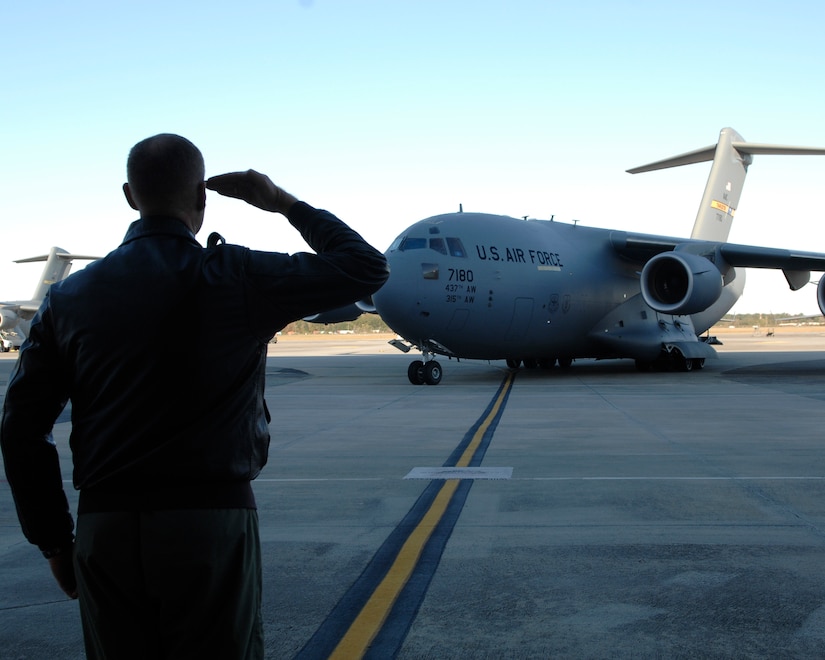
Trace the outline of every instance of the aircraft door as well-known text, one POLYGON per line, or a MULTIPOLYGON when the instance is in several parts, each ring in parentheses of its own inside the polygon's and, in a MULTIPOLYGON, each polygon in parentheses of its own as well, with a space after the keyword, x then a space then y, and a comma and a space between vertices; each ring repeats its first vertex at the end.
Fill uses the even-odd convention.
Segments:
POLYGON ((515 340, 522 339, 527 333, 532 316, 534 304, 534 298, 515 298, 512 320, 506 334, 506 340, 515 340))
POLYGON ((454 313, 447 327, 447 332, 461 332, 463 329, 469 317, 469 309, 457 309, 454 313))

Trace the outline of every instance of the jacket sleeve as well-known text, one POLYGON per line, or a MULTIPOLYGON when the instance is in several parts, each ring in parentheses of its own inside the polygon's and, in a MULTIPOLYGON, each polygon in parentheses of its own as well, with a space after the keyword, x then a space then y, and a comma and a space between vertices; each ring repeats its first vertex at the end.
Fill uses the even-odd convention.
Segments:
POLYGON ((68 547, 72 543, 74 524, 63 485, 57 449, 52 436, 52 426, 68 400, 55 344, 51 337, 48 324, 47 297, 32 324, 29 337, 23 346, 7 387, 0 430, 0 440, 5 470, 25 538, 43 550, 68 547))
POLYGON ((288 323, 310 315, 348 305, 371 295, 381 287, 390 275, 385 257, 342 221, 327 211, 316 209, 301 201, 291 206, 287 217, 316 254, 300 253, 292 255, 250 251, 247 273, 255 289, 255 297, 278 318, 279 329, 288 323))

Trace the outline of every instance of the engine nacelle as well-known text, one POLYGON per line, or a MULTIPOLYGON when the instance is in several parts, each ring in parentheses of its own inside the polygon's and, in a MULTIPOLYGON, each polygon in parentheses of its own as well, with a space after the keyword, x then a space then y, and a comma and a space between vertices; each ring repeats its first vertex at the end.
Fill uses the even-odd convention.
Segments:
POLYGON ((0 309, 0 329, 11 329, 17 326, 19 318, 13 311, 0 309))
POLYGON ((371 296, 349 305, 309 316, 302 319, 305 321, 314 323, 329 324, 356 320, 363 313, 377 313, 371 296))
POLYGON ((372 296, 367 297, 367 298, 356 301, 355 304, 358 309, 365 313, 369 313, 376 314, 377 312, 376 308, 374 304, 372 296))
POLYGON ((302 318, 302 320, 313 323, 324 324, 331 324, 352 321, 358 318, 363 313, 354 303, 346 306, 322 312, 302 318))
POLYGON ((819 308, 823 315, 825 315, 825 275, 822 275, 818 283, 817 288, 817 300, 819 308))
POLYGON ((701 256, 682 252, 664 252, 653 257, 645 265, 641 274, 641 292, 645 303, 658 312, 679 315, 690 315, 704 310, 713 304, 720 297, 723 286, 722 274, 711 261, 701 256))

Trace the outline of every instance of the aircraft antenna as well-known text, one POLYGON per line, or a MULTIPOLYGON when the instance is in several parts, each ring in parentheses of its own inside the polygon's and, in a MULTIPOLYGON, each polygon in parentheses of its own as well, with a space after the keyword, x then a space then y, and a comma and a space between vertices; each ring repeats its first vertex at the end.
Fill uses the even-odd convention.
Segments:
POLYGON ((463 204, 460 203, 459 206, 459 213, 463 213, 463 204))

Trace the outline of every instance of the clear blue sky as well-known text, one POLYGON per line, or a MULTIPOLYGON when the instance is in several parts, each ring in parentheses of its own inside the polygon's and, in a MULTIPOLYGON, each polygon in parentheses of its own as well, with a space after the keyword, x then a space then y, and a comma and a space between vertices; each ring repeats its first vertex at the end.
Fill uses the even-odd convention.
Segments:
MULTIPOLYGON (((12 260, 44 253, 54 244, 74 252, 103 254, 117 246, 134 214, 122 198, 126 154, 135 141, 160 132, 177 132, 193 140, 204 151, 208 174, 254 167, 309 203, 331 209, 382 250, 407 226, 424 217, 457 209, 578 221, 589 225, 688 236, 710 164, 631 176, 625 169, 714 143, 722 126, 732 126, 749 141, 825 147, 825 39, 825 7, 812 2, 557 2, 550 0, 333 0, 65 2, 47 1, 5 5, 0 20, 0 300, 29 298, 42 265, 15 265, 12 260)), ((730 238, 736 242, 825 251, 825 157, 755 157, 730 238)), ((216 229, 232 242, 289 252, 305 248, 285 220, 212 195, 201 239, 216 229)), ((788 294, 781 273, 749 274, 749 287, 734 311, 817 312, 815 289, 788 294)))

